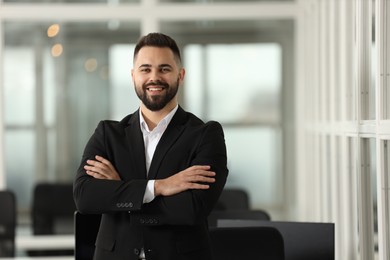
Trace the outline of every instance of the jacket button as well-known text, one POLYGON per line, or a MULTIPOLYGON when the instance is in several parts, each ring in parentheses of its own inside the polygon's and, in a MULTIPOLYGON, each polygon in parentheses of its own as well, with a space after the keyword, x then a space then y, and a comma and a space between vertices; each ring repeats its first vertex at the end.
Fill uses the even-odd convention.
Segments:
POLYGON ((140 254, 140 250, 138 248, 134 248, 134 251, 133 251, 135 255, 139 255, 140 254))

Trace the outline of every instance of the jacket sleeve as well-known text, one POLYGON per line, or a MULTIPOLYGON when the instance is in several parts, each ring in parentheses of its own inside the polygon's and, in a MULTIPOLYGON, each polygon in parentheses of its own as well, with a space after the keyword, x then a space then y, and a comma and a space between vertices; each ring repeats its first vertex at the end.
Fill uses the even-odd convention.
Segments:
POLYGON ((108 155, 106 144, 107 135, 106 122, 101 120, 94 133, 89 140, 85 148, 80 165, 74 180, 73 191, 75 203, 78 210, 83 213, 98 214, 113 212, 140 210, 147 182, 147 180, 139 179, 138 180, 122 181, 106 180, 96 179, 86 174, 84 167, 88 159, 94 159, 95 155, 99 155, 111 161, 112 162, 108 155))

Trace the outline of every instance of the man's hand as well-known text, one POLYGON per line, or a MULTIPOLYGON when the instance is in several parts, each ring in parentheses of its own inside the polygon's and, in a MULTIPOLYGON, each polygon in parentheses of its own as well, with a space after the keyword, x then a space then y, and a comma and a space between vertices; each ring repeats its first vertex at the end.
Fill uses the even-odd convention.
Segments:
POLYGON ((215 183, 215 172, 210 171, 210 166, 195 165, 188 168, 180 172, 165 179, 155 180, 155 187, 154 185, 155 192, 155 196, 169 196, 191 189, 208 189, 209 187, 208 183, 215 183))
POLYGON ((95 160, 87 160, 87 165, 84 166, 84 170, 85 169, 87 174, 97 179, 117 180, 121 180, 119 175, 118 173, 111 163, 111 162, 104 158, 100 156, 95 156, 95 160))

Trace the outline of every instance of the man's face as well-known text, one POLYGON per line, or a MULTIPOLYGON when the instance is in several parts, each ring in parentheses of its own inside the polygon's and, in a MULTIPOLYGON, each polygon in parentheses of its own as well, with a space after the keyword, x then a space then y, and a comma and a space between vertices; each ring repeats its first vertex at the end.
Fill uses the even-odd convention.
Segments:
POLYGON ((182 82, 184 77, 184 69, 179 67, 175 61, 173 53, 169 48, 147 47, 143 47, 138 53, 134 62, 134 67, 132 71, 132 76, 136 93, 146 108, 152 111, 158 111, 170 104, 176 105, 176 96, 179 86, 182 82))

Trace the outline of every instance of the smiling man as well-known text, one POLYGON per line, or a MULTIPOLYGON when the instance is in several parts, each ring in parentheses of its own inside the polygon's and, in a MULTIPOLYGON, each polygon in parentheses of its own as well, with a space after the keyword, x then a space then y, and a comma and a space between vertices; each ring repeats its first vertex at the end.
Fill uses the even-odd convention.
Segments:
POLYGON ((212 259, 208 232, 207 217, 217 201, 225 184, 228 173, 225 143, 223 129, 218 122, 212 121, 205 123, 194 115, 185 111, 178 105, 177 94, 184 80, 185 72, 181 60, 180 51, 175 41, 168 36, 160 33, 151 33, 141 38, 134 49, 133 67, 131 73, 135 90, 141 102, 139 109, 118 122, 107 120, 101 121, 85 147, 81 163, 74 181, 74 197, 78 210, 82 213, 102 214, 102 220, 97 238, 94 259, 99 260, 133 259, 162 260, 205 260, 212 259))

